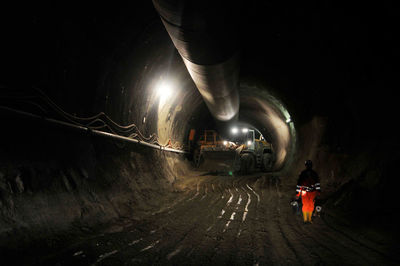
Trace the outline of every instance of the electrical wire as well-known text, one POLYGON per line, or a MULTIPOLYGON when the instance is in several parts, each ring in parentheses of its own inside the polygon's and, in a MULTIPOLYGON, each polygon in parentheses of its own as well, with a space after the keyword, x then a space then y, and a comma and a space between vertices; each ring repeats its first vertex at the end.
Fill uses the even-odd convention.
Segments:
MULTIPOLYGON (((95 130, 105 130, 117 135, 164 147, 183 150, 185 146, 177 142, 172 143, 170 138, 165 145, 159 142, 159 138, 155 132, 146 137, 139 129, 136 124, 121 125, 111 119, 108 115, 103 112, 97 114, 89 117, 79 117, 65 111, 46 95, 43 91, 38 88, 34 88, 38 95, 29 96, 23 95, 0 95, 0 100, 4 99, 8 100, 6 104, 10 104, 9 100, 13 100, 18 103, 27 103, 39 109, 44 114, 48 115, 52 112, 63 118, 65 120, 73 124, 95 130)), ((12 94, 16 94, 14 90, 12 94)))

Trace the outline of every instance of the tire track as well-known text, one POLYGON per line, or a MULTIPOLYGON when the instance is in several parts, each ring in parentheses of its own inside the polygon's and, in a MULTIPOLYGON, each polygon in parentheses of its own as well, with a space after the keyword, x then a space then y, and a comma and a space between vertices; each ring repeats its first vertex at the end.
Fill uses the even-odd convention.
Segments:
POLYGON ((352 256, 360 258, 370 265, 374 265, 378 264, 384 260, 388 260, 394 262, 394 261, 371 248, 370 248, 363 244, 361 244, 357 241, 353 241, 350 237, 350 239, 340 234, 335 233, 335 231, 326 226, 320 226, 317 228, 313 226, 309 228, 310 233, 317 234, 321 235, 324 240, 329 240, 329 243, 335 243, 334 247, 335 246, 340 254, 348 253, 352 253, 352 256), (365 254, 368 254, 368 257, 365 257, 365 254))
POLYGON ((211 207, 215 206, 221 199, 218 194, 214 194, 214 197, 210 197, 207 201, 201 201, 200 198, 191 202, 191 204, 187 204, 185 208, 182 210, 192 221, 184 220, 178 221, 171 217, 165 228, 161 233, 154 236, 155 241, 149 239, 150 244, 141 249, 135 255, 131 253, 129 254, 131 258, 135 258, 143 262, 148 260, 148 255, 143 256, 139 253, 152 250, 151 252, 157 254, 156 256, 150 256, 152 263, 173 259, 177 254, 182 252, 183 248, 178 248, 183 245, 181 243, 192 234, 196 234, 201 226, 205 224, 208 218, 214 214, 210 212, 205 208, 201 208, 202 212, 198 212, 194 206, 201 203, 211 207), (165 239, 168 241, 161 241, 161 239, 165 239), (192 226, 187 227, 187 223, 192 226), (179 252, 175 250, 179 249, 179 252))
POLYGON ((219 247, 229 235, 227 233, 232 231, 229 228, 231 223, 235 221, 235 217, 236 215, 234 202, 239 202, 239 195, 236 191, 236 189, 230 186, 226 186, 229 187, 226 189, 229 197, 228 201, 227 201, 223 210, 225 210, 224 215, 231 218, 226 220, 219 216, 216 217, 212 230, 208 230, 206 237, 204 237, 199 245, 193 248, 191 252, 189 253, 191 257, 199 258, 200 260, 201 254, 207 254, 207 261, 211 262, 214 259, 218 259, 214 256, 219 253, 219 247))
MULTIPOLYGON (((198 239, 198 235, 201 235, 201 231, 204 234, 203 239, 207 233, 211 230, 209 221, 214 222, 218 219, 216 219, 215 211, 218 211, 221 205, 226 206, 229 201, 229 205, 233 200, 233 198, 224 203, 223 199, 219 193, 214 193, 214 201, 221 204, 214 204, 209 208, 210 210, 207 215, 200 215, 201 219, 197 219, 195 225, 192 229, 188 230, 186 234, 178 241, 168 247, 163 247, 163 249, 168 249, 169 254, 166 254, 166 258, 170 257, 171 261, 176 257, 177 253, 181 256, 183 256, 191 251, 188 251, 188 246, 193 245, 193 237, 196 241, 200 241, 199 246, 203 240, 198 239), (179 249, 179 252, 174 253, 174 252, 179 249), (209 227, 206 229, 207 225, 209 227), (173 255, 172 257, 171 252, 173 255)), ((211 223, 211 226, 215 225, 211 223)), ((197 201, 200 202, 200 200, 197 201)))
POLYGON ((336 228, 323 217, 321 217, 321 218, 326 226, 327 226, 332 230, 338 233, 339 234, 336 234, 349 240, 363 248, 373 252, 390 261, 392 261, 398 263, 399 263, 399 260, 388 255, 375 248, 365 244, 351 236, 343 231, 336 228))
POLYGON ((326 265, 361 264, 365 265, 390 264, 393 260, 381 252, 357 240, 351 233, 338 230, 331 221, 317 220, 311 225, 304 225, 300 217, 293 214, 288 203, 290 199, 289 186, 285 187, 286 191, 282 192, 276 178, 264 173, 262 176, 245 176, 241 177, 221 176, 202 176, 190 181, 191 189, 170 201, 166 201, 164 206, 138 222, 132 223, 121 232, 104 234, 84 241, 68 250, 68 258, 60 261, 61 265, 81 264, 118 265, 124 264, 167 265, 263 265, 267 264, 304 265, 322 264, 326 265))
POLYGON ((334 264, 341 264, 339 265, 348 264, 343 259, 343 254, 333 249, 324 242, 319 239, 308 232, 310 226, 314 226, 314 224, 310 225, 308 224, 304 224, 298 220, 295 224, 291 216, 286 216, 286 221, 289 226, 290 230, 296 234, 298 239, 302 239, 302 245, 308 250, 308 254, 318 258, 318 261, 312 263, 323 263, 331 266, 334 261, 334 264))
POLYGON ((266 217, 270 220, 266 222, 266 227, 269 233, 272 243, 274 243, 273 249, 276 257, 281 260, 285 259, 287 264, 291 264, 292 265, 297 263, 303 266, 304 262, 303 260, 299 255, 296 249, 283 231, 282 226, 279 219, 281 215, 280 206, 281 203, 279 189, 276 185, 276 187, 269 187, 268 189, 264 189, 264 193, 261 194, 266 196, 262 202, 266 202, 271 203, 267 206, 262 206, 266 217), (271 206, 273 202, 277 202, 276 206, 271 206))

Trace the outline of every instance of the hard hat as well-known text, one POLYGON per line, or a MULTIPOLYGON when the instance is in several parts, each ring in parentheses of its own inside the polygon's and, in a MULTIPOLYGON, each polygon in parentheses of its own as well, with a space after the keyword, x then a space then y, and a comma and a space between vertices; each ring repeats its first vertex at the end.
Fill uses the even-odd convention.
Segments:
POLYGON ((293 206, 298 206, 298 202, 296 201, 292 201, 290 204, 293 206))
POLYGON ((308 167, 312 167, 312 161, 310 160, 306 160, 305 162, 305 166, 308 167))

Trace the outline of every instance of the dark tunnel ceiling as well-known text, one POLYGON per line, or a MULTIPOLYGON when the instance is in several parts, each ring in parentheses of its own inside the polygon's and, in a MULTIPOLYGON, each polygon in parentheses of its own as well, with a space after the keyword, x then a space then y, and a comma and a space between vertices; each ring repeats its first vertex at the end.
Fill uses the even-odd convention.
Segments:
MULTIPOLYGON (((396 113, 395 100, 391 95, 395 86, 394 74, 398 46, 395 37, 395 11, 386 3, 378 6, 338 5, 333 1, 316 2, 293 5, 265 2, 247 1, 241 5, 228 4, 237 17, 238 37, 241 47, 240 76, 251 84, 271 87, 288 108, 294 120, 301 124, 317 114, 331 117, 332 123, 344 128, 353 127, 355 132, 340 133, 345 142, 349 139, 363 140, 386 136, 395 125, 390 121, 396 113)), ((138 49, 137 40, 148 34, 147 29, 160 21, 150 0, 128 5, 113 6, 97 4, 96 6, 36 5, 21 10, 11 7, 9 15, 2 18, 4 40, 1 51, 2 63, 2 84, 15 87, 35 86, 45 89, 56 101, 61 102, 71 110, 83 114, 91 114, 102 107, 97 106, 98 88, 108 84, 102 84, 105 75, 119 76, 115 63, 126 57, 125 51, 138 49)))

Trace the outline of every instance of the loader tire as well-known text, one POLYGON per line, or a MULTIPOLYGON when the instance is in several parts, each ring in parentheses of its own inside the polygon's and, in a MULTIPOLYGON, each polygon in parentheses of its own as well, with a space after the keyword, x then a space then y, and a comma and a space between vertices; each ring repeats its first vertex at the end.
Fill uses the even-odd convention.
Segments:
POLYGON ((204 161, 203 155, 200 155, 198 159, 196 167, 199 168, 203 165, 204 161))
POLYGON ((240 156, 241 165, 240 170, 241 174, 249 174, 254 171, 255 160, 253 155, 251 154, 245 153, 240 156))
POLYGON ((271 171, 272 167, 272 155, 269 153, 264 153, 262 157, 261 166, 261 170, 265 172, 270 171, 271 171))

